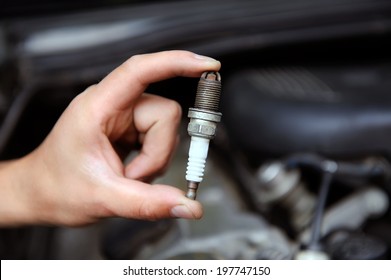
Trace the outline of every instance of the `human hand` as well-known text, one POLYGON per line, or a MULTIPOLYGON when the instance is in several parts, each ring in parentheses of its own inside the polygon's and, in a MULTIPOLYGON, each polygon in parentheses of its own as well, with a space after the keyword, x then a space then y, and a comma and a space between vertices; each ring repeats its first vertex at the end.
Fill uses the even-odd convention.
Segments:
POLYGON ((177 76, 198 77, 205 71, 219 71, 220 63, 215 60, 183 51, 170 51, 132 57, 97 84, 88 88, 74 99, 65 111, 43 143, 35 151, 21 159, 12 162, 0 171, 8 170, 6 177, 12 181, 12 187, 0 190, 0 195, 8 197, 8 201, 0 207, 0 224, 57 224, 74 226, 91 223, 101 218, 116 216, 130 218, 154 220, 168 217, 197 218, 202 217, 202 208, 199 202, 187 199, 181 190, 167 185, 149 185, 148 179, 163 171, 168 164, 177 142, 177 129, 181 114, 180 106, 176 102, 157 96, 144 94, 145 88, 151 83, 177 76), (113 147, 118 143, 125 143, 130 146, 140 143, 142 147, 138 156, 125 166, 113 147))

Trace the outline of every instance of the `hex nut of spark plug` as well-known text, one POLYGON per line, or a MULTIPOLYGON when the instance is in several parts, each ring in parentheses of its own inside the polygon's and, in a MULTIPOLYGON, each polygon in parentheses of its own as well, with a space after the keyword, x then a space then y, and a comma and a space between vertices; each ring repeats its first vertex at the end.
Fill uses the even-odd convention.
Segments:
POLYGON ((209 139, 213 139, 215 135, 216 129, 216 124, 212 123, 208 124, 204 123, 200 123, 202 122, 198 120, 193 120, 189 123, 188 128, 188 132, 190 136, 197 136, 204 137, 209 139))
POLYGON ((204 137, 209 139, 213 139, 216 133, 217 122, 220 122, 222 113, 216 112, 211 112, 204 110, 199 110, 192 108, 190 108, 188 115, 190 119, 187 130, 190 136, 197 136, 204 137))

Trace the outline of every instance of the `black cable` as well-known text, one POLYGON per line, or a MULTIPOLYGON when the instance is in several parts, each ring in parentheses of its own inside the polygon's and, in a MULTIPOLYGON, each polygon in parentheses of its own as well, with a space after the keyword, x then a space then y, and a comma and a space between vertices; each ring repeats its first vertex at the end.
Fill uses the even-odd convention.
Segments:
POLYGON ((321 226, 322 226, 324 210, 330 187, 333 176, 333 172, 325 171, 322 178, 317 204, 313 219, 312 228, 312 233, 308 248, 314 250, 319 250, 319 242, 321 235, 321 226))

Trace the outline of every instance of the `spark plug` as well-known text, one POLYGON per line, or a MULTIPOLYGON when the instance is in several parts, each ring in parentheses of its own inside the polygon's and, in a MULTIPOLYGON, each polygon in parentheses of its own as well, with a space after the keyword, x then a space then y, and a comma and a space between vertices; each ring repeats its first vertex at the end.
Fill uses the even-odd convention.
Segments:
POLYGON ((186 175, 187 184, 187 190, 186 197, 195 200, 199 183, 203 180, 206 161, 210 140, 214 138, 216 131, 217 123, 220 122, 222 114, 218 112, 219 108, 220 95, 221 91, 221 75, 217 72, 204 72, 201 76, 198 86, 196 95, 194 108, 189 108, 188 116, 190 119, 187 130, 189 135, 191 138, 186 175))

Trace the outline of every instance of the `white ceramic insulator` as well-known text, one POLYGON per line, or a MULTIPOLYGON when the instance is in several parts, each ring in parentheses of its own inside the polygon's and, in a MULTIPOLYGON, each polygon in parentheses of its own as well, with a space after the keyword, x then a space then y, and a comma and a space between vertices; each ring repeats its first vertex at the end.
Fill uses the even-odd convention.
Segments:
POLYGON ((202 137, 192 136, 189 151, 188 166, 187 164, 186 179, 188 181, 196 182, 200 183, 203 179, 205 167, 206 160, 208 152, 209 144, 210 140, 202 137))

